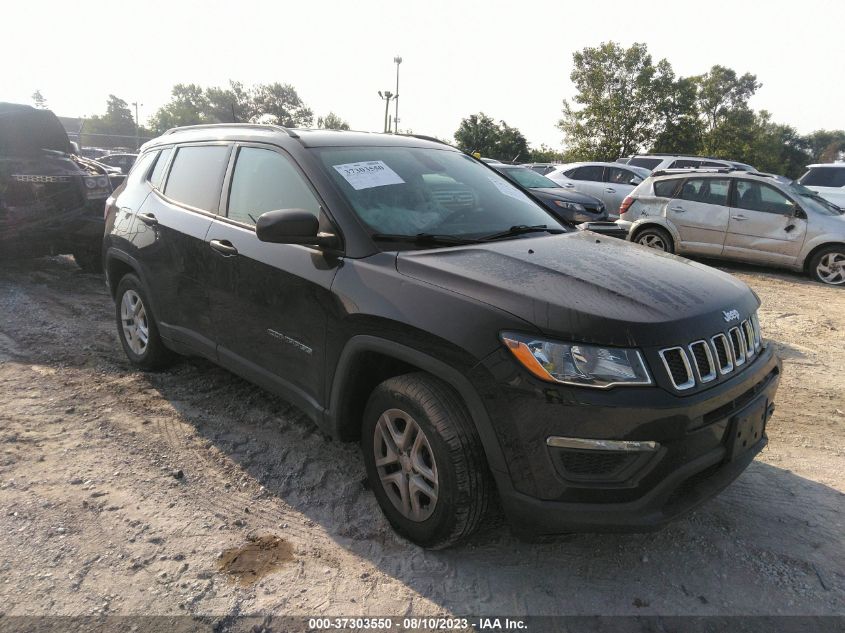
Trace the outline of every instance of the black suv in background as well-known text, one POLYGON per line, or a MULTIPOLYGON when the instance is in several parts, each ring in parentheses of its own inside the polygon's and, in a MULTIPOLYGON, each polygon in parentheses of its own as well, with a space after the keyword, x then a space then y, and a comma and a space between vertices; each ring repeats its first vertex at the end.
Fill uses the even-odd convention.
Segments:
POLYGON ((64 129, 56 116, 50 110, 39 110, 26 105, 0 103, 0 258, 44 255, 54 253, 73 253, 80 267, 89 271, 99 271, 102 262, 101 251, 105 200, 124 178, 119 171, 74 154, 72 146, 64 129))
POLYGON ((549 534, 579 530, 648 530, 660 525, 717 493, 741 472, 766 443, 765 425, 772 412, 781 364, 760 336, 756 296, 736 278, 706 266, 587 232, 567 231, 540 205, 489 166, 446 145, 397 135, 289 129, 257 125, 220 125, 176 129, 146 144, 123 187, 116 191, 107 210, 104 262, 121 342, 129 361, 144 369, 162 368, 178 354, 201 355, 294 402, 334 438, 360 441, 370 484, 387 518, 398 531, 422 546, 442 547, 468 536, 484 519, 494 493, 518 532, 549 534))

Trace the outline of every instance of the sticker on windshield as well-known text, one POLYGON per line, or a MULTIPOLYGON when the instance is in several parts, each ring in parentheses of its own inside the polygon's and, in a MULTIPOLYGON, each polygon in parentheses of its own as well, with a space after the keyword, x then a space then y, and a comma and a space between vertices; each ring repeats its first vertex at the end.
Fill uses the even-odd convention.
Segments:
POLYGON ((519 200, 524 200, 524 196, 519 190, 503 180, 492 176, 488 176, 489 179, 496 188, 503 194, 519 200))
POLYGON ((404 184, 404 180, 382 161, 376 160, 337 165, 332 166, 354 189, 359 190, 395 184, 404 184))

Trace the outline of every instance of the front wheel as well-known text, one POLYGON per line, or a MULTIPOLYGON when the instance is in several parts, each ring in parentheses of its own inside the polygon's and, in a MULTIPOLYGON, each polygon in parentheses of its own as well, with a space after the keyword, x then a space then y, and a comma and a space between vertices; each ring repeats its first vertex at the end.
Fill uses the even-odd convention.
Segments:
POLYGON ((486 514, 493 491, 493 485, 481 444, 472 420, 458 396, 448 385, 425 373, 414 373, 388 379, 376 387, 370 397, 365 410, 361 443, 370 486, 383 512, 395 530, 421 547, 444 548, 466 538, 475 531, 486 514))
POLYGON ((666 230, 656 227, 648 227, 638 232, 633 241, 638 244, 657 250, 669 253, 674 253, 674 243, 672 237, 666 230))
POLYGON ((811 259, 809 266, 809 271, 812 278, 825 284, 837 286, 845 286, 845 246, 832 246, 821 250, 811 259))

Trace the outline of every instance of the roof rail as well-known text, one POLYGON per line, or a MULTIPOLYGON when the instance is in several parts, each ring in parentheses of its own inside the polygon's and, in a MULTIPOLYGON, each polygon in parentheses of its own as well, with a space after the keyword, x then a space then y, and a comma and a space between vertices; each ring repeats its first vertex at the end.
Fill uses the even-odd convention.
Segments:
POLYGON ((242 128, 265 129, 275 131, 282 131, 288 134, 292 138, 299 138, 299 135, 293 130, 279 125, 269 124, 243 123, 216 123, 212 124, 201 124, 176 127, 168 129, 163 135, 169 135, 177 131, 200 129, 228 128, 235 127, 242 128))
POLYGON ((652 171, 650 176, 679 175, 693 173, 725 174, 743 170, 728 167, 722 168, 708 167, 710 168, 669 168, 652 171))
POLYGON ((401 136, 411 137, 438 143, 446 145, 452 147, 452 145, 442 140, 432 136, 417 134, 398 134, 401 136))

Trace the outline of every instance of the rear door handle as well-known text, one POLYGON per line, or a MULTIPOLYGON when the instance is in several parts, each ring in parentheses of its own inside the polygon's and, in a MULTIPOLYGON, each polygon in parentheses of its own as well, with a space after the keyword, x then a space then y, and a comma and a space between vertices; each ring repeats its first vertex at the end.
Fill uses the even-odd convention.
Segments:
POLYGON ((742 215, 734 215, 733 218, 734 219, 738 221, 744 221, 748 219, 746 216, 742 215))
POLYGON ((615 193, 615 189, 611 188, 607 188, 606 187, 605 192, 610 193, 615 193))
POLYGON ((143 214, 139 214, 138 217, 143 223, 149 226, 154 226, 158 225, 158 221, 156 217, 151 213, 145 213, 143 214))
POLYGON ((234 256, 238 254, 237 248, 232 245, 228 240, 211 240, 209 244, 211 248, 222 254, 226 256, 234 256))
POLYGON ((685 211, 685 209, 683 207, 677 206, 675 207, 671 207, 670 210, 680 213, 686 212, 685 211))

